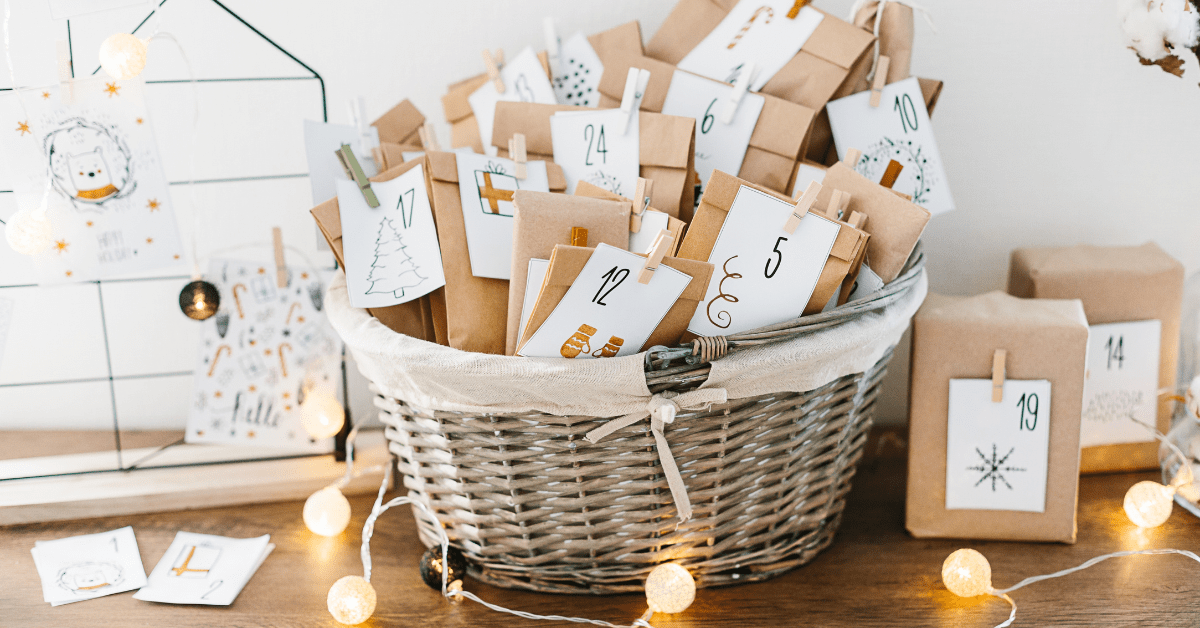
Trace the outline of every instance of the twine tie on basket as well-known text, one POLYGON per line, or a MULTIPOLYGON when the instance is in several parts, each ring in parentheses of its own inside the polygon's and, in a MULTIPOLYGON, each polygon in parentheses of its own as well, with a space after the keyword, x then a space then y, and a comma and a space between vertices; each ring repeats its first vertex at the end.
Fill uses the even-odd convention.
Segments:
POLYGON ((691 518, 692 508, 683 480, 670 449, 663 430, 666 424, 672 423, 680 410, 705 410, 715 403, 725 403, 728 398, 724 388, 696 389, 678 395, 668 392, 653 395, 649 400, 645 411, 632 413, 612 419, 603 425, 587 433, 585 439, 594 444, 616 431, 649 417, 651 421, 651 431, 655 439, 657 452, 677 509, 681 524, 691 518))

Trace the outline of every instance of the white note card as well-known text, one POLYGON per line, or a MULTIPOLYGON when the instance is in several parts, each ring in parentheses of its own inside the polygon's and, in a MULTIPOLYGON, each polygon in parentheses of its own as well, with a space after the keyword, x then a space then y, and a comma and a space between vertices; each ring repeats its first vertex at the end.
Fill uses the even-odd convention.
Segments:
POLYGON ((337 181, 337 188, 347 281, 351 304, 359 308, 387 307, 412 301, 446 285, 438 239, 427 193, 422 164, 392 180, 370 185, 381 205, 372 209, 357 186, 349 180, 337 181))
POLYGON ((629 239, 629 251, 637 253, 649 254, 657 236, 662 230, 668 230, 670 215, 657 211, 648 210, 642 213, 642 225, 639 232, 630 232, 629 239))
POLYGON ((511 274, 513 208, 513 193, 517 190, 549 191, 547 170, 545 161, 531 161, 526 164, 526 179, 515 178, 515 163, 507 159, 474 154, 457 154, 456 158, 462 211, 473 276, 508 280, 511 274))
POLYGON ((527 283, 523 301, 518 333, 518 339, 523 337, 526 326, 535 306, 549 267, 549 260, 544 259, 530 258, 528 266, 527 283))
POLYGON ((1081 447, 1128 443, 1151 442, 1156 440, 1150 431, 1129 418, 1156 426, 1162 325, 1158 319, 1145 321, 1090 325, 1089 330, 1088 364, 1084 395, 1081 440, 1081 447))
POLYGON ((132 527, 126 527, 112 531, 48 541, 38 541, 31 550, 42 586, 44 600, 54 606, 130 591, 144 586, 147 580, 132 527))
POLYGON ((500 75, 506 89, 503 93, 497 92, 492 81, 488 81, 469 96, 468 101, 479 127, 480 135, 483 144, 490 154, 495 154, 496 150, 492 144, 495 108, 497 102, 527 102, 547 104, 557 104, 555 93, 543 67, 530 46, 525 48, 501 68, 500 75))
POLYGON ((937 214, 953 210, 955 206, 918 80, 914 77, 884 86, 880 106, 870 107, 870 91, 862 92, 828 103, 827 108, 839 158, 844 158, 848 148, 860 149, 863 154, 855 168, 857 172, 878 183, 892 160, 904 167, 891 189, 913 196, 913 202, 937 214))
POLYGON ((744 63, 753 62, 761 70, 750 86, 750 91, 758 91, 797 54, 822 21, 823 14, 809 7, 804 7, 793 17, 787 17, 795 3, 791 0, 741 0, 709 35, 678 63, 679 69, 724 82, 732 82, 744 63))
POLYGON ((688 275, 661 263, 648 284, 639 283, 638 276, 647 258, 604 244, 599 244, 562 299, 549 316, 517 353, 529 357, 597 358, 632 355, 637 353, 684 291, 692 278, 688 275))
POLYGON ((741 186, 726 217, 708 260, 715 268, 703 302, 699 305, 687 330, 701 336, 726 335, 799 317, 810 299, 840 230, 837 223, 815 212, 807 212, 794 233, 788 234, 783 228, 794 209, 794 205, 749 187, 741 186))
POLYGON ((185 532, 179 532, 148 578, 148 584, 134 595, 134 599, 163 603, 226 606, 232 603, 275 546, 269 543, 271 537, 267 534, 257 538, 241 539, 185 532))
POLYGON ((746 93, 736 107, 734 119, 728 124, 722 123, 722 114, 734 90, 730 84, 714 81, 685 72, 676 71, 673 76, 661 113, 696 119, 695 169, 702 183, 706 183, 714 170, 735 174, 740 171, 749 143, 765 103, 765 98, 756 94, 746 93))
POLYGON ((880 276, 873 271, 865 262, 861 267, 853 288, 848 298, 847 303, 855 301, 867 297, 884 288, 885 284, 880 276))
POLYGON ((1051 384, 1048 380, 1005 380, 1002 402, 992 403, 992 381, 988 379, 951 379, 950 383, 947 438, 946 509, 996 510, 1044 512, 1048 474, 1051 384))
POLYGON ((559 58, 551 60, 553 88, 559 104, 592 107, 598 106, 599 98, 598 86, 603 72, 603 64, 587 39, 581 32, 577 32, 561 44, 559 58))
POLYGON ((827 167, 801 162, 797 168, 796 177, 792 187, 790 196, 798 201, 800 195, 805 191, 811 182, 823 183, 827 171, 827 167))
POLYGON ((305 146, 313 204, 319 204, 336 196, 337 192, 334 182, 348 179, 336 154, 342 144, 350 145, 366 177, 372 177, 379 173, 373 155, 369 149, 379 147, 378 130, 373 126, 368 127, 369 138, 367 151, 363 150, 361 138, 356 127, 349 125, 335 124, 304 120, 304 134, 305 146))
POLYGON ((554 161, 562 167, 567 183, 567 194, 573 194, 577 182, 586 181, 621 196, 631 196, 640 172, 640 144, 638 115, 633 115, 624 134, 620 134, 620 124, 625 115, 618 109, 577 112, 559 112, 551 117, 551 126, 554 161))

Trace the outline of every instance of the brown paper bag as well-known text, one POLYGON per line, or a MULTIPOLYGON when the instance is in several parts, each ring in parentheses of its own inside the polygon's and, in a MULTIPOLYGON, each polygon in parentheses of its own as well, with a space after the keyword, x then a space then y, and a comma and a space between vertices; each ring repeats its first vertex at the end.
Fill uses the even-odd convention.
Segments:
MULTIPOLYGON (((1089 323, 1093 325, 1151 320, 1161 321, 1161 345, 1159 351, 1158 389, 1173 390, 1175 386, 1184 276, 1184 267, 1153 242, 1138 246, 1099 247, 1087 246, 1017 249, 1012 254, 1008 287, 1009 294, 1025 298, 1080 299, 1089 323)), ((1159 469, 1158 442, 1147 432, 1145 442, 1083 447, 1081 454, 1081 469, 1083 473, 1159 469)), ((1158 398, 1157 429, 1165 434, 1171 426, 1172 403, 1165 395, 1158 398)), ((1089 422, 1085 420, 1083 430, 1088 431, 1089 422)))
POLYGON ((1018 299, 997 291, 976 297, 952 297, 930 294, 914 319, 911 373, 908 485, 907 489, 906 528, 916 537, 1075 542, 1080 420, 1088 337, 1087 323, 1079 300, 1018 299), (998 349, 1007 350, 1006 378, 1017 380, 1049 380, 1052 385, 1049 420, 1049 459, 1044 512, 946 509, 949 380, 963 378, 992 379, 993 353, 998 349))
MULTIPOLYGON (((809 133, 816 118, 816 110, 766 94, 761 94, 766 101, 752 135, 738 177, 780 192, 786 192, 795 164, 806 152, 809 133)), ((640 105, 641 110, 661 113, 676 68, 671 64, 644 56, 615 55, 605 61, 605 71, 600 82, 601 108, 619 108, 629 68, 634 67, 650 71, 650 79, 640 105)))
MULTIPOLYGON (((447 344, 444 288, 440 288, 427 295, 408 303, 382 308, 371 308, 367 310, 390 329, 402 334, 443 345, 447 344)), ((312 209, 311 213, 340 265, 344 268, 343 245, 338 201, 336 196, 312 209)), ((425 160, 415 160, 386 171, 370 179, 374 182, 384 182, 395 178, 422 164, 425 160)))
MULTIPOLYGON (((596 198, 626 202, 630 204, 632 210, 632 200, 585 181, 579 181, 576 186, 575 195, 596 198)), ((667 252, 667 256, 674 256, 683 238, 686 226, 682 220, 668 215, 668 222, 667 231, 673 236, 674 240, 670 248, 667 252)), ((631 219, 629 226, 629 231, 633 230, 633 223, 631 219)), ((647 211, 659 211, 651 206, 647 211)), ((636 251, 641 254, 645 251, 636 251)))
MULTIPOLYGON (((430 151, 426 155, 426 179, 436 223, 446 281, 445 302, 448 345, 460 350, 503 355, 505 350, 509 282, 507 280, 477 277, 472 274, 459 187, 455 153, 430 151)), ((563 192, 566 186, 561 168, 550 162, 546 162, 550 191, 563 192)))
MULTIPOLYGON (((707 185, 694 219, 689 226, 684 241, 679 250, 679 258, 708 261, 729 211, 740 188, 746 186, 788 202, 792 202, 787 196, 719 171, 714 172, 707 185)), ((838 291, 859 252, 867 243, 867 234, 842 221, 830 218, 839 224, 840 230, 812 295, 803 312, 804 315, 820 312, 838 291)), ((827 198, 822 206, 829 204, 827 198)))
MULTIPOLYGON (((692 277, 687 287, 656 328, 639 350, 659 345, 675 346, 685 331, 700 301, 704 298, 713 269, 709 263, 664 256, 662 263, 692 277)), ((556 245, 553 252, 546 279, 518 347, 527 342, 546 320, 561 301, 582 270, 595 248, 574 247, 567 245, 556 245)))
POLYGON ((572 244, 572 232, 575 227, 585 228, 588 247, 604 243, 624 250, 628 249, 631 203, 529 191, 518 191, 514 193, 513 249, 511 279, 509 283, 506 354, 513 355, 516 351, 522 308, 525 300, 530 258, 548 259, 557 244, 572 244))
MULTIPOLYGON (((886 80, 888 84, 909 78, 914 37, 913 8, 895 1, 885 4, 879 28, 878 41, 879 55, 889 57, 889 65, 886 80)), ((873 34, 879 6, 879 2, 868 2, 854 15, 853 25, 873 34)), ((849 93, 855 93, 870 89, 870 85, 864 74, 849 93)), ((874 59, 873 50, 870 58, 874 59)))
MULTIPOLYGON (((655 180, 651 196, 651 204, 659 210, 686 221, 691 217, 694 205, 695 119, 639 111, 640 177, 655 180)), ((500 156, 507 156, 507 142, 517 132, 526 136, 526 148, 529 159, 552 159, 553 151, 550 118, 559 111, 575 111, 583 108, 566 105, 549 105, 515 102, 497 102, 492 144, 498 148, 500 156)))
POLYGON ((897 278, 932 215, 929 211, 899 196, 891 190, 871 181, 840 162, 828 168, 822 183, 823 188, 818 198, 820 203, 827 204, 833 189, 841 190, 850 194, 848 210, 860 212, 868 218, 866 229, 872 234, 867 250, 867 264, 885 283, 897 278))
POLYGON ((387 143, 418 147, 422 146, 419 136, 419 129, 424 125, 426 118, 409 100, 405 99, 371 123, 377 130, 381 143, 387 143))

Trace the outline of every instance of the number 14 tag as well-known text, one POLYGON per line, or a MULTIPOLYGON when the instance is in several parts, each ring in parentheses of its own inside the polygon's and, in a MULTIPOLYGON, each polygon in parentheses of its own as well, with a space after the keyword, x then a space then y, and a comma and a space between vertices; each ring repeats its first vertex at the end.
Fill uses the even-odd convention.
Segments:
POLYGON ((947 434, 946 509, 964 509, 1044 512, 1048 470, 1051 383, 1047 380, 1005 380, 1002 402, 992 402, 992 381, 983 379, 951 379, 950 384, 947 434))

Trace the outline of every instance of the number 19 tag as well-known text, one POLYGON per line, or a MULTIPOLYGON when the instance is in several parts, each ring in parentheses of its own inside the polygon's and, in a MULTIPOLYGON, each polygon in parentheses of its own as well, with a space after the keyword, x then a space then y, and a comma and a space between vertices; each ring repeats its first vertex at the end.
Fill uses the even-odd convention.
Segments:
POLYGON ((1048 469, 1051 384, 1048 380, 1005 380, 1002 402, 992 402, 992 381, 983 379, 951 379, 950 384, 947 435, 946 508, 1044 512, 1048 469))

